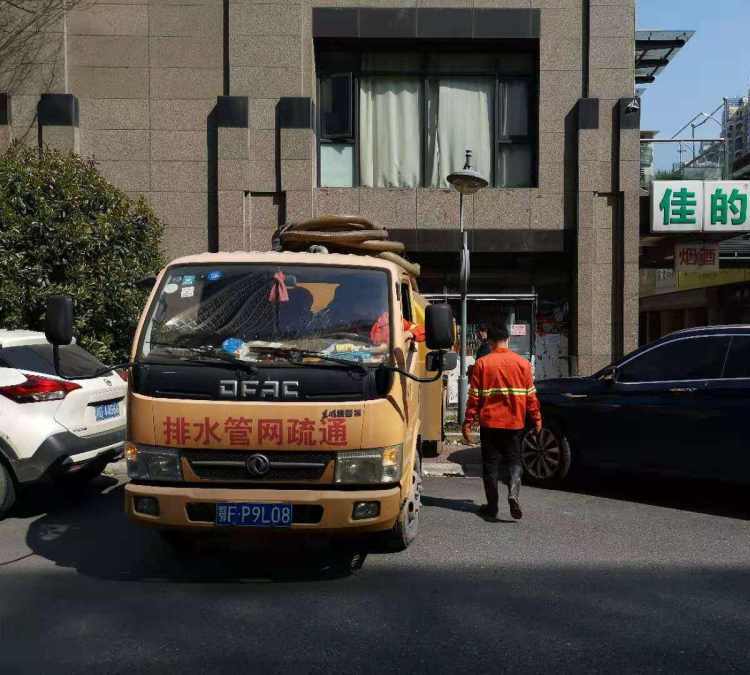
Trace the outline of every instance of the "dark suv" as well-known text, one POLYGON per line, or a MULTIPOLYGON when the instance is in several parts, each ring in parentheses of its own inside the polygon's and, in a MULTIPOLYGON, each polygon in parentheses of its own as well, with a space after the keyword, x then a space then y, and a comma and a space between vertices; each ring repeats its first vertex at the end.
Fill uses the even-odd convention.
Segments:
POLYGON ((549 380, 536 383, 546 426, 538 440, 531 432, 525 436, 523 458, 526 475, 536 483, 557 483, 566 477, 573 466, 584 465, 679 474, 687 476, 750 483, 750 326, 713 326, 678 331, 634 352, 590 377, 549 380))

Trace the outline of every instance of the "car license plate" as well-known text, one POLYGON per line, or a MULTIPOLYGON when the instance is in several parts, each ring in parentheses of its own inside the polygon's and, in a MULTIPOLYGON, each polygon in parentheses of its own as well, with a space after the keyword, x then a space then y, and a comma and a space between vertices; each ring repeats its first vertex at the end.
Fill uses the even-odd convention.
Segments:
POLYGON ((119 406, 119 402, 112 402, 95 406, 95 418, 97 422, 118 417, 120 413, 119 406))
POLYGON ((225 503, 216 505, 216 514, 215 521, 216 525, 261 527, 288 527, 292 525, 293 509, 291 504, 238 503, 225 503))

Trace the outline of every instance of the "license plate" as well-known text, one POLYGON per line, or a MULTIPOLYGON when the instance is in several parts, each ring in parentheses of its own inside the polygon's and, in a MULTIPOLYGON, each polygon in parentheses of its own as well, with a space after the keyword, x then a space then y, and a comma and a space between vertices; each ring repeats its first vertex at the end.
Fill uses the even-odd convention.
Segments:
POLYGON ((97 422, 113 418, 118 417, 120 413, 119 408, 119 402, 111 402, 104 404, 95 406, 95 418, 97 422))
POLYGON ((216 525, 259 527, 288 527, 292 525, 293 509, 291 504, 238 503, 216 504, 216 514, 215 521, 216 525))

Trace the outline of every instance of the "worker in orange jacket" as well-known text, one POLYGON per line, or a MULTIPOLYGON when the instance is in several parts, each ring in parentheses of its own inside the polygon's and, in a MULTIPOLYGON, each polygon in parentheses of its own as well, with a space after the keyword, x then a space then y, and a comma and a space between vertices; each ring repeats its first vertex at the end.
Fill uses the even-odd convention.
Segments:
POLYGON ((523 517, 519 499, 522 471, 520 441, 528 417, 533 423, 537 433, 542 429, 542 420, 530 362, 509 350, 509 332, 505 325, 492 325, 487 329, 491 349, 490 353, 478 359, 472 371, 467 407, 462 432, 467 443, 471 444, 470 432, 475 423, 479 421, 483 468, 483 478, 487 501, 479 510, 480 515, 493 520, 497 518, 499 497, 498 488, 499 468, 501 459, 507 462, 509 470, 508 499, 511 515, 516 519, 523 517))
MULTIPOLYGON (((386 311, 381 314, 373 325, 370 331, 370 342, 376 345, 387 344, 390 338, 389 313, 386 311)), ((402 326, 404 333, 404 339, 414 339, 415 342, 425 342, 425 327, 402 318, 402 326)))

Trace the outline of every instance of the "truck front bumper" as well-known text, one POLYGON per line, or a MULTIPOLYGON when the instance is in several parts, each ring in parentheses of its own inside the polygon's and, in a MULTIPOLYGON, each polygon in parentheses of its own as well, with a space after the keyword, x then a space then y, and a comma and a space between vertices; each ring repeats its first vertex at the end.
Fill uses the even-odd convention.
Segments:
POLYGON ((257 503, 292 504, 294 516, 292 525, 282 530, 322 531, 349 534, 383 531, 394 527, 401 505, 401 488, 397 485, 391 488, 353 491, 308 489, 293 490, 255 489, 237 489, 178 486, 168 487, 129 483, 125 487, 125 509, 131 519, 142 524, 158 527, 188 529, 253 530, 258 528, 234 528, 215 525, 215 508, 217 504, 250 502, 257 503), (351 515, 356 502, 380 502, 380 514, 373 518, 354 520, 351 515), (160 515, 154 516, 138 512, 134 503, 137 497, 152 497, 158 501, 160 515))

